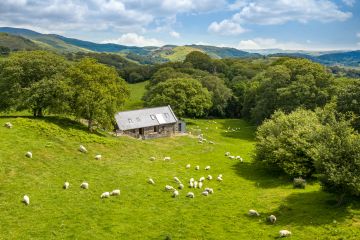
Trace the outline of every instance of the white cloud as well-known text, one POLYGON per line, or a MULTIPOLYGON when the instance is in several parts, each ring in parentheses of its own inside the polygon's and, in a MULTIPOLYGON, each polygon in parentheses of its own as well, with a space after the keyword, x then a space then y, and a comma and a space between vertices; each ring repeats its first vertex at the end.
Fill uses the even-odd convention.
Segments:
POLYGON ((112 39, 104 41, 102 42, 105 43, 114 43, 123 45, 134 46, 144 47, 145 46, 163 46, 164 44, 163 42, 157 39, 153 38, 146 38, 143 36, 139 35, 135 33, 125 33, 127 34, 123 34, 120 38, 116 39, 112 39))
POLYGON ((213 33, 217 33, 221 35, 238 35, 245 32, 246 30, 238 23, 234 22, 230 20, 224 20, 220 22, 212 22, 208 28, 208 31, 213 33))
POLYGON ((171 31, 170 30, 169 35, 175 38, 180 38, 180 34, 178 32, 174 31, 171 31))
POLYGON ((342 0, 342 2, 348 6, 352 7, 355 3, 357 1, 355 0, 342 0))

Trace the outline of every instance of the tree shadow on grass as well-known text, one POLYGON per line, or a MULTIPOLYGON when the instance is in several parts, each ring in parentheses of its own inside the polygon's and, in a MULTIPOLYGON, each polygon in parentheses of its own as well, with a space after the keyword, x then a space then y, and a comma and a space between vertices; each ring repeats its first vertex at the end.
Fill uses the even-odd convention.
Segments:
POLYGON ((223 137, 241 139, 251 141, 255 141, 255 136, 256 126, 254 126, 244 120, 238 119, 225 119, 227 120, 221 122, 222 126, 222 130, 221 134, 223 137))
POLYGON ((294 225, 299 226, 308 226, 306 225, 318 226, 328 224, 333 224, 334 226, 338 223, 350 218, 350 220, 353 216, 349 209, 359 209, 360 206, 359 199, 349 198, 340 206, 337 205, 336 196, 320 190, 320 191, 294 193, 285 198, 276 210, 272 212, 262 214, 263 218, 272 214, 277 217, 276 225, 286 226, 290 226, 294 225))

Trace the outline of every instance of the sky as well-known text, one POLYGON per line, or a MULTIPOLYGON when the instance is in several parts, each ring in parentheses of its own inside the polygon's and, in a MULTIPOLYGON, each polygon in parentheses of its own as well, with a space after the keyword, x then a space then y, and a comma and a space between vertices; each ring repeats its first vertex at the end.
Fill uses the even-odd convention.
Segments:
POLYGON ((101 43, 114 43, 133 46, 161 46, 167 44, 185 45, 190 44, 202 44, 237 48, 245 50, 256 49, 311 50, 313 51, 360 49, 360 0, 0 0, 0 26, 27 28, 43 33, 53 33, 73 38, 101 43))

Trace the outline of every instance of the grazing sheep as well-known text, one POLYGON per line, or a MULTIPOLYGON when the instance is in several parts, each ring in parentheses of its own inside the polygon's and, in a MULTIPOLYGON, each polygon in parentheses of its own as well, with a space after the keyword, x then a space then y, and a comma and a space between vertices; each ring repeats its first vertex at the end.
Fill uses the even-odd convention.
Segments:
POLYGON ((208 180, 212 180, 212 176, 210 175, 208 175, 207 178, 208 180))
POLYGON ((31 153, 30 151, 26 153, 25 156, 29 158, 32 158, 32 151, 31 153))
POLYGON ((226 156, 230 156, 230 152, 226 152, 225 155, 226 156))
POLYGON ((274 215, 270 215, 267 219, 270 223, 274 224, 276 221, 276 217, 274 215))
POLYGON ((208 196, 209 192, 208 194, 208 191, 204 191, 203 190, 202 195, 207 196, 208 196))
POLYGON ((223 174, 219 174, 219 177, 218 175, 217 180, 221 182, 222 180, 223 182, 222 175, 223 174))
POLYGON ((213 194, 214 192, 215 191, 211 188, 207 188, 207 192, 210 194, 213 194))
POLYGON ((286 237, 291 236, 292 233, 290 231, 286 230, 280 230, 279 233, 280 237, 286 237))
POLYGON ((199 182, 203 182, 205 179, 205 177, 201 177, 199 180, 199 182))
POLYGON ((23 202, 25 205, 29 205, 30 204, 30 200, 28 196, 26 195, 24 195, 22 203, 23 202))
POLYGON ((192 188, 194 187, 194 182, 192 181, 189 182, 189 187, 192 188))
POLYGON ((166 191, 170 191, 175 189, 171 186, 169 185, 166 185, 165 188, 166 191))
POLYGON ((194 178, 190 178, 189 182, 194 182, 194 178))
POLYGON ((198 184, 198 182, 196 181, 194 181, 194 186, 192 187, 197 188, 198 184))
POLYGON ((164 157, 164 161, 170 161, 171 159, 171 157, 164 157))
POLYGON ((156 159, 156 158, 152 156, 151 158, 150 156, 150 160, 153 161, 156 159))
POLYGON ((65 182, 63 186, 63 189, 68 189, 69 187, 69 182, 65 182))
POLYGON ((174 197, 174 198, 178 196, 179 195, 179 191, 175 190, 173 193, 172 197, 174 197))
POLYGON ((149 184, 155 184, 154 180, 151 178, 149 178, 148 181, 149 184))
POLYGON ((103 193, 102 193, 100 197, 103 198, 109 198, 110 194, 109 192, 105 192, 103 193))
POLYGON ((180 189, 180 190, 184 188, 184 185, 180 183, 178 188, 180 189))
POLYGON ((206 170, 210 170, 211 167, 210 166, 206 166, 205 169, 206 170))
POLYGON ((10 129, 14 126, 9 122, 8 122, 4 124, 5 127, 10 129))
POLYGON ((203 185, 203 183, 201 182, 198 183, 198 188, 201 189, 203 185))
POLYGON ((186 165, 186 169, 188 169, 192 166, 189 164, 188 164, 186 165))
POLYGON ((102 156, 99 154, 95 156, 96 161, 97 160, 101 160, 102 156))
POLYGON ((186 197, 193 198, 195 197, 193 192, 188 192, 186 196, 186 197))
POLYGON ((120 190, 118 189, 114 190, 109 194, 112 196, 119 196, 120 194, 120 190))
POLYGON ((229 159, 233 159, 231 160, 235 159, 235 156, 229 156, 229 159))
POLYGON ((180 178, 174 177, 174 181, 180 184, 182 182, 178 179, 180 178))
POLYGON ((89 185, 87 182, 84 182, 79 186, 84 189, 88 189, 89 185))
POLYGON ((88 152, 86 148, 82 145, 80 145, 79 150, 79 151, 83 153, 87 153, 88 152))
POLYGON ((199 170, 200 168, 198 164, 195 168, 195 170, 199 170))
POLYGON ((248 214, 251 216, 260 216, 260 215, 256 210, 250 209, 252 210, 249 210, 248 214))
POLYGON ((242 158, 240 156, 236 156, 236 160, 240 160, 242 158))

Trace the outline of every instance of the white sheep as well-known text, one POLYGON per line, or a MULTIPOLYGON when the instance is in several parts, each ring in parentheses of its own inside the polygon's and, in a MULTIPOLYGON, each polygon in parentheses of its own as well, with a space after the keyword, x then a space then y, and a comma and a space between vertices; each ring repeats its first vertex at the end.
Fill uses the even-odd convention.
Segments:
POLYGON ((267 219, 270 223, 274 224, 276 221, 276 217, 274 215, 270 215, 267 219))
POLYGON ((186 197, 193 198, 195 197, 194 193, 192 192, 188 192, 186 196, 186 197))
POLYGON ((210 166, 206 166, 205 169, 206 170, 210 170, 211 167, 210 166))
POLYGON ((256 210, 250 209, 252 210, 249 210, 248 214, 251 216, 260 216, 260 215, 256 210))
POLYGON ((230 152, 226 152, 225 155, 226 156, 230 156, 230 152))
POLYGON ((30 204, 30 200, 28 196, 26 195, 24 195, 22 203, 23 202, 25 205, 29 205, 30 204))
POLYGON ((175 189, 171 186, 169 185, 166 185, 165 188, 166 191, 170 191, 175 189))
POLYGON ((229 159, 233 159, 231 160, 235 159, 235 156, 229 156, 229 159))
POLYGON ((10 129, 14 126, 9 122, 8 122, 4 124, 5 127, 10 129))
POLYGON ((120 190, 118 189, 114 190, 109 194, 112 196, 119 196, 120 194, 120 190))
POLYGON ((199 170, 200 168, 198 164, 195 168, 195 170, 199 170))
POLYGON ((96 161, 97 160, 101 160, 102 156, 99 154, 95 156, 96 161))
POLYGON ((221 181, 219 182, 223 181, 222 176, 220 175, 217 177, 217 181, 221 181))
POLYGON ((70 182, 65 182, 63 186, 63 189, 68 189, 70 184, 68 183, 70 182))
POLYGON ((194 187, 194 182, 192 181, 189 182, 189 187, 192 188, 194 187))
POLYGON ((198 184, 198 182, 196 181, 194 181, 194 186, 192 187, 197 188, 198 184))
POLYGON ((173 193, 172 197, 174 197, 174 198, 178 196, 179 195, 179 191, 175 190, 173 193))
POLYGON ((208 175, 207 178, 208 180, 212 180, 212 176, 210 175, 208 175))
POLYGON ((82 182, 84 183, 81 183, 80 187, 84 189, 88 189, 89 188, 89 184, 86 182, 82 182))
POLYGON ((280 230, 279 232, 279 236, 282 237, 286 237, 291 236, 292 233, 290 231, 286 230, 280 230))
POLYGON ((171 159, 171 157, 164 157, 164 161, 170 161, 171 159))
POLYGON ((82 145, 79 146, 79 151, 83 153, 87 153, 88 152, 86 148, 82 145))
POLYGON ((180 189, 180 190, 184 188, 184 185, 181 183, 180 183, 178 188, 180 189))
POLYGON ((153 161, 156 159, 156 158, 152 156, 151 158, 150 156, 150 160, 153 161))
POLYGON ((26 152, 25 156, 29 158, 32 158, 32 152, 28 151, 30 152, 26 152))
POLYGON ((194 182, 194 178, 190 178, 189 182, 194 182))
POLYGON ((207 196, 208 196, 209 192, 208 194, 208 191, 204 191, 203 190, 202 195, 207 196))
POLYGON ((201 189, 203 185, 203 183, 201 182, 198 183, 198 188, 201 189))
POLYGON ((180 184, 182 182, 178 179, 180 178, 174 177, 174 181, 180 184))
POLYGON ((205 188, 205 192, 206 190, 209 194, 213 194, 214 192, 215 191, 211 188, 205 188))
POLYGON ((199 182, 203 182, 205 179, 205 177, 201 177, 199 180, 199 182))
POLYGON ((148 181, 149 184, 155 184, 154 180, 151 178, 149 178, 148 181))
POLYGON ((186 169, 188 169, 192 166, 189 164, 188 164, 186 165, 186 169))
POLYGON ((110 194, 109 192, 105 192, 103 193, 102 193, 100 197, 103 198, 109 198, 110 194))

